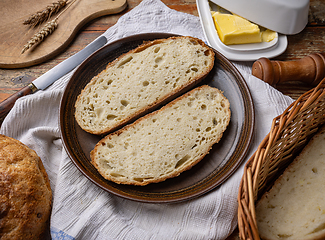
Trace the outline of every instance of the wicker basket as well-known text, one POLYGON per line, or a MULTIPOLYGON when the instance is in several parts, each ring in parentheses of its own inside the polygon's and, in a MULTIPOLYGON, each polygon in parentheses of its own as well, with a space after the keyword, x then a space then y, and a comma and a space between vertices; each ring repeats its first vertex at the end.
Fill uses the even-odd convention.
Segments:
POLYGON ((238 221, 239 235, 241 239, 260 239, 258 229, 256 224, 255 203, 261 196, 273 183, 278 175, 282 173, 283 169, 288 166, 305 145, 312 136, 317 132, 319 127, 325 122, 325 77, 317 87, 305 93, 285 110, 282 115, 274 118, 270 132, 260 144, 258 148, 245 165, 244 173, 240 184, 238 196, 238 221))

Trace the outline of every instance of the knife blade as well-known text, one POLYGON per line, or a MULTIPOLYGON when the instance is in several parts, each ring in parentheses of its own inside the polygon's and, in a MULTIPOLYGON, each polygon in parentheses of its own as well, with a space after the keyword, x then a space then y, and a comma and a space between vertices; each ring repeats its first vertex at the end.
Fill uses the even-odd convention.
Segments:
POLYGON ((28 85, 18 91, 0 103, 0 121, 2 122, 5 117, 9 112, 18 98, 31 94, 39 90, 43 90, 45 89, 61 77, 69 72, 84 61, 84 60, 94 52, 103 46, 107 43, 106 37, 102 36, 97 39, 91 43, 82 50, 65 60, 44 74, 33 81, 28 85))

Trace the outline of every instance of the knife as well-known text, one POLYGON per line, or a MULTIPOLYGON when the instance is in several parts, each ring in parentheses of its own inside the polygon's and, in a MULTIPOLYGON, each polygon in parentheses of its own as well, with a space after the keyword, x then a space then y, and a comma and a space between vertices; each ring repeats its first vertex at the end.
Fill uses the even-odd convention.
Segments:
POLYGON ((43 90, 45 89, 58 79, 72 70, 81 63, 89 56, 94 52, 103 46, 107 43, 106 37, 102 36, 97 39, 91 43, 82 50, 62 62, 44 74, 33 81, 28 85, 18 91, 0 103, 0 121, 2 121, 9 112, 18 98, 34 93, 39 90, 43 90))

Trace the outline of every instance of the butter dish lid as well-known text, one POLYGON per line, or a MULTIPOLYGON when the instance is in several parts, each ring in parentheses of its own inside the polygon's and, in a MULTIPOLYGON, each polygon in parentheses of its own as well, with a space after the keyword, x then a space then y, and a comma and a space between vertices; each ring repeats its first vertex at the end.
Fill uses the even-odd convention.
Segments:
POLYGON ((298 33, 304 29, 308 22, 309 0, 210 0, 214 3, 221 7, 246 19, 259 25, 282 34, 290 35, 298 33))

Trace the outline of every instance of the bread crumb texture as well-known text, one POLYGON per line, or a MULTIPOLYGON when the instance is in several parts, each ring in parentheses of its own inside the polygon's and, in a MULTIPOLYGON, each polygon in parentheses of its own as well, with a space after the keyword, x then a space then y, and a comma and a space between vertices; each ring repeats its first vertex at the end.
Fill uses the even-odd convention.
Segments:
POLYGON ((325 193, 324 189, 325 183, 325 129, 323 128, 308 144, 301 153, 279 178, 269 192, 263 195, 256 208, 257 223, 260 235, 262 239, 283 239, 287 240, 314 239, 325 239, 325 193))
POLYGON ((36 239, 44 239, 45 233, 51 210, 52 194, 47 174, 41 161, 35 152, 17 140, 1 135, 0 136, 0 224, 0 239, 3 240, 25 239, 23 240, 36 239))
POLYGON ((200 40, 192 37, 174 37, 166 39, 160 39, 144 44, 122 56, 108 65, 106 69, 92 79, 79 96, 75 105, 76 109, 75 114, 76 119, 81 128, 88 132, 95 134, 101 134, 109 132, 123 124, 130 121, 134 117, 160 103, 167 98, 204 78, 211 70, 214 64, 214 52, 200 40))
POLYGON ((230 121, 230 107, 229 102, 224 96, 220 90, 204 85, 193 90, 187 93, 166 105, 162 108, 139 119, 135 122, 107 136, 98 143, 91 154, 92 162, 98 170, 106 179, 119 183, 137 185, 145 185, 149 183, 165 181, 165 179, 177 176, 182 172, 189 169, 203 158, 208 153, 212 146, 220 140, 230 121))

